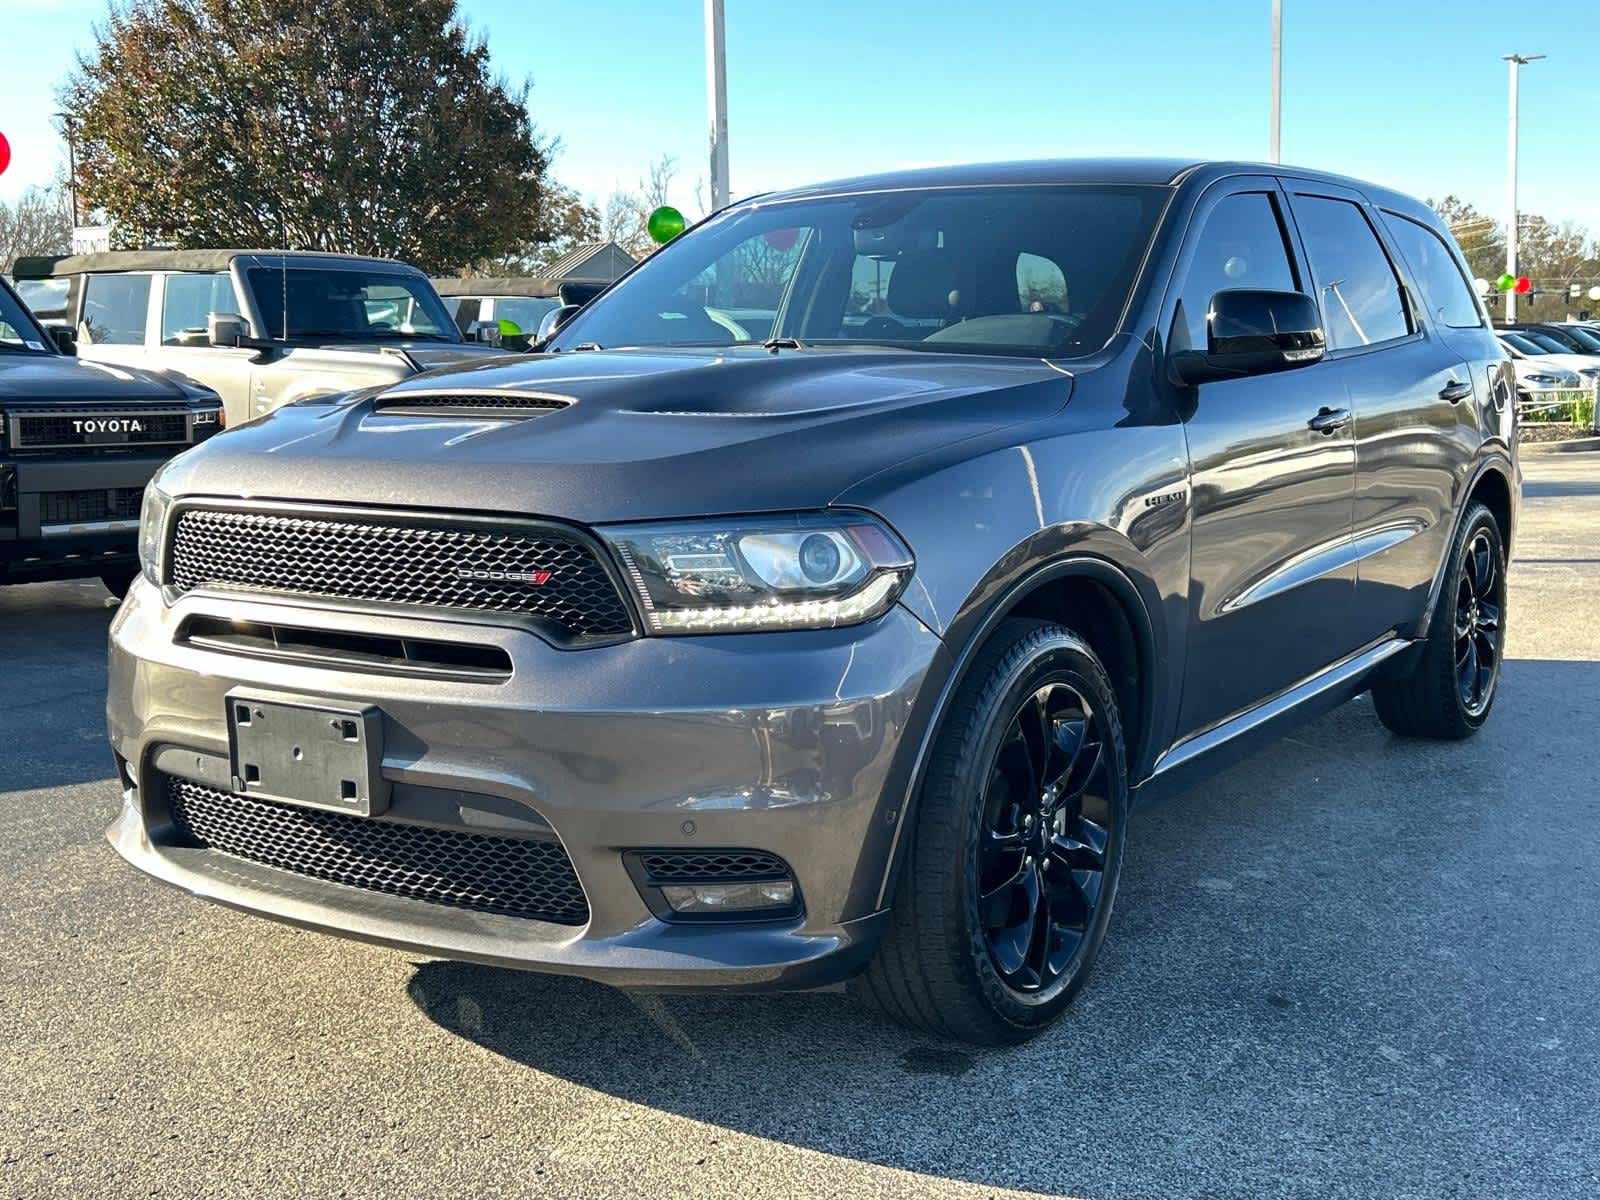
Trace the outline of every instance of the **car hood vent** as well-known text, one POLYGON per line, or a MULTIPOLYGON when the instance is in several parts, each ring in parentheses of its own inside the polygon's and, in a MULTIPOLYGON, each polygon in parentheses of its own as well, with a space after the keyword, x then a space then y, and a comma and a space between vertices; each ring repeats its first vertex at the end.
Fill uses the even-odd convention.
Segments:
POLYGON ((542 416, 568 407, 573 401, 569 398, 545 394, 496 390, 473 391, 463 390, 419 390, 390 391, 377 396, 373 406, 375 412, 446 417, 493 417, 501 419, 518 419, 542 416))

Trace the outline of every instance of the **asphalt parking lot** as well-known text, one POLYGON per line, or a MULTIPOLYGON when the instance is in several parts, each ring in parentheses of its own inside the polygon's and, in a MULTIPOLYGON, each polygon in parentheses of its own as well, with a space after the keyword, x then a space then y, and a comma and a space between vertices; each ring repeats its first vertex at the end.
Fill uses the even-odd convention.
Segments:
POLYGON ((767 998, 635 997, 586 983, 435 962, 289 929, 207 905, 148 881, 120 863, 100 835, 118 804, 103 736, 103 641, 113 609, 98 583, 0 588, 0 1195, 7 1197, 990 1196, 1016 1191, 1089 1197, 1582 1197, 1600 1194, 1600 833, 1600 454, 1531 456, 1512 589, 1507 672, 1490 727, 1466 746, 1397 742, 1359 700, 1192 793, 1139 815, 1114 926, 1098 974, 1066 1022, 1020 1050, 982 1055, 912 1036, 864 1014, 838 993, 767 998))

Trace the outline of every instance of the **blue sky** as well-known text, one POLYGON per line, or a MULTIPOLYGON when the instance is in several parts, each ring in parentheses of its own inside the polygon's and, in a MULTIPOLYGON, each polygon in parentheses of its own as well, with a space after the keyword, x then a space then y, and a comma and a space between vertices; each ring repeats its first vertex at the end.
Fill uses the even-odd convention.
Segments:
MULTIPOLYGON (((1265 158, 1268 138, 1269 0, 1128 0, 1112 3, 909 0, 727 0, 733 194, 918 163, 1106 153, 1265 158)), ((1505 204, 1506 52, 1549 54, 1522 74, 1522 209, 1600 229, 1600 19, 1584 0, 1517 5, 1481 0, 1285 0, 1284 158, 1383 182, 1423 197, 1454 192, 1499 216, 1505 204)), ((470 26, 487 37, 498 72, 533 84, 531 107, 539 126, 563 139, 556 175, 595 198, 632 181, 663 151, 679 161, 678 203, 692 210, 706 159, 704 43, 701 0, 592 0, 579 4, 460 0, 470 26)), ((107 10, 105 0, 0 0, 6 31, 0 122, 16 156, 0 187, 4 198, 55 174, 64 155, 48 124, 54 88, 107 10)))

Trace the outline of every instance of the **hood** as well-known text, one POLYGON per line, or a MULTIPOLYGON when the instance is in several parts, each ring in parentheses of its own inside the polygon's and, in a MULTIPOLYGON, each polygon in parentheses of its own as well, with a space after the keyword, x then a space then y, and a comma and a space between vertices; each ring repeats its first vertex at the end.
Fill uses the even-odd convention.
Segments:
POLYGON ((289 406, 219 437, 175 463, 163 480, 169 492, 541 515, 588 523, 820 507, 869 475, 915 456, 1006 425, 1046 416, 1065 404, 1072 380, 1043 362, 901 351, 807 349, 773 354, 754 346, 734 351, 603 351, 518 356, 413 378, 346 404, 289 406), (561 407, 517 420, 404 410, 406 400, 441 393, 502 397, 526 392, 561 407))
POLYGON ((84 403, 137 404, 182 402, 215 395, 208 390, 151 371, 51 354, 13 354, 0 352, 0 404, 65 402, 80 405, 84 403))

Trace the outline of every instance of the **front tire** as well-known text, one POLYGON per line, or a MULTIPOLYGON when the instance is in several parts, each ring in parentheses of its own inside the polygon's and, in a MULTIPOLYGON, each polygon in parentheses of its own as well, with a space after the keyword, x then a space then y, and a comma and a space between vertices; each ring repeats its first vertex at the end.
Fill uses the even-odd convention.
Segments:
POLYGON ((112 595, 119 600, 123 599, 140 572, 137 566, 110 568, 100 573, 101 582, 112 595))
POLYGON ((1082 988, 1103 942, 1120 876, 1128 803, 1123 735, 1115 693, 1093 649, 1071 630, 1045 621, 1005 621, 978 654, 956 694, 934 745, 893 900, 890 930, 875 959, 854 985, 857 992, 898 1022, 938 1035, 990 1046, 1023 1041, 1054 1021, 1082 988))
POLYGON ((1505 636, 1506 597, 1504 539, 1497 520, 1485 505, 1472 505, 1453 542, 1443 585, 1421 653, 1410 673, 1376 682, 1371 690, 1375 708, 1382 723, 1397 735, 1456 741, 1473 735, 1486 722, 1498 687, 1505 636))

